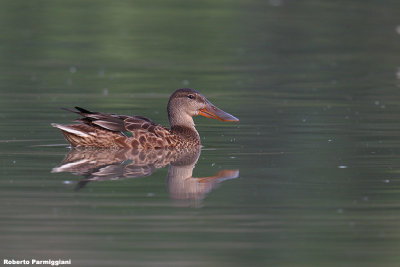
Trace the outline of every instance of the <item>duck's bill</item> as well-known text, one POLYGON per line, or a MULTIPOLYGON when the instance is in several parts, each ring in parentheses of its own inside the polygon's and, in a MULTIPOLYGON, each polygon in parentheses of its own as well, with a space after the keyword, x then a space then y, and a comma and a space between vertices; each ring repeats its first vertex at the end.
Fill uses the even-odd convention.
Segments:
POLYGON ((206 107, 199 110, 199 115, 209 118, 215 119, 223 121, 239 122, 239 119, 228 113, 222 110, 211 104, 210 104, 206 106, 206 107))

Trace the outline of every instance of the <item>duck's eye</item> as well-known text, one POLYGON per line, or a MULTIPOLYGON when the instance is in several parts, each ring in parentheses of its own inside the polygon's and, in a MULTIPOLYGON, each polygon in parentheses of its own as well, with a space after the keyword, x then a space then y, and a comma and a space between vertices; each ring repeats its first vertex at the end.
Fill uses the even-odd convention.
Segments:
POLYGON ((189 99, 194 99, 196 97, 194 95, 190 94, 187 96, 189 99))

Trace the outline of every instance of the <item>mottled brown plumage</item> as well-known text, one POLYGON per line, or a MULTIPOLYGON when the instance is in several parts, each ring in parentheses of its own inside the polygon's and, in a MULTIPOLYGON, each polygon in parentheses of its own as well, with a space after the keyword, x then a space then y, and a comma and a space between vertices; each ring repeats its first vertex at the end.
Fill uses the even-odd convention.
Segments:
POLYGON ((153 122, 147 118, 139 116, 132 116, 112 114, 97 112, 92 112, 79 107, 75 107, 76 110, 65 109, 78 114, 83 117, 77 120, 82 124, 63 125, 54 123, 52 125, 62 131, 67 141, 74 147, 126 148, 143 149, 182 148, 200 146, 200 137, 194 126, 193 116, 199 115, 223 121, 239 121, 238 119, 216 107, 212 104, 201 94, 195 90, 187 88, 176 90, 170 97, 167 108, 169 121, 171 128, 169 129, 153 122))

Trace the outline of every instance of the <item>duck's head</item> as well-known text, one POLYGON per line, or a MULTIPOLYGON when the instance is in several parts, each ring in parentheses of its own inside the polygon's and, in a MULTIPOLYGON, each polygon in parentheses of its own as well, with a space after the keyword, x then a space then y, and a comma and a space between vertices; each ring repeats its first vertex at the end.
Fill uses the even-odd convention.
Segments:
POLYGON ((198 115, 206 117, 223 121, 239 122, 239 119, 213 105, 210 101, 207 100, 205 96, 193 89, 187 88, 183 88, 175 91, 171 96, 168 103, 168 114, 171 127, 179 125, 189 127, 194 127, 194 123, 192 117, 198 115))

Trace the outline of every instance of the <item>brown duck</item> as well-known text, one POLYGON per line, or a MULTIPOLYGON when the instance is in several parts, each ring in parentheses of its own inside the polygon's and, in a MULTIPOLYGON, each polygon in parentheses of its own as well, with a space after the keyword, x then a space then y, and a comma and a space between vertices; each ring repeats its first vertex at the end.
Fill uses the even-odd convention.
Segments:
POLYGON ((67 141, 74 147, 126 148, 141 149, 182 148, 201 146, 200 137, 197 131, 192 117, 198 115, 223 121, 230 121, 237 122, 240 120, 218 108, 211 103, 201 94, 193 89, 185 88, 176 90, 170 97, 167 108, 170 129, 155 123, 146 117, 111 114, 96 112, 92 112, 79 107, 75 107, 76 110, 67 110, 78 114, 83 117, 77 120, 82 124, 64 125, 53 123, 52 126, 60 129, 63 133, 67 141))

